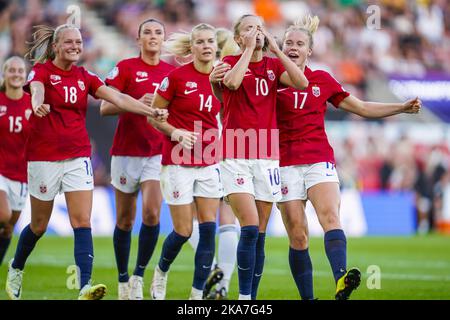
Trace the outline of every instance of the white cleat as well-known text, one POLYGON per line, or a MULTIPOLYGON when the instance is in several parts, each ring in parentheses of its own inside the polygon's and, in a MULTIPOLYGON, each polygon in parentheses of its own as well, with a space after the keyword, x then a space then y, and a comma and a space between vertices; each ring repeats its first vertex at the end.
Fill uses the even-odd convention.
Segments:
POLYGON ((164 300, 166 295, 166 288, 167 284, 168 272, 164 272, 160 270, 158 264, 155 268, 152 282, 150 290, 150 295, 153 300, 164 300))
POLYGON ((119 282, 118 285, 118 300, 129 300, 130 298, 130 291, 129 282, 119 282))
POLYGON ((193 287, 192 287, 190 295, 189 300, 203 300, 203 290, 199 290, 193 287))
POLYGON ((8 271, 5 289, 8 296, 11 300, 20 300, 21 298, 22 288, 23 270, 18 269, 14 269, 12 266, 13 260, 12 258, 9 263, 8 271))
POLYGON ((143 300, 143 280, 142 276, 132 275, 129 280, 129 300, 143 300))

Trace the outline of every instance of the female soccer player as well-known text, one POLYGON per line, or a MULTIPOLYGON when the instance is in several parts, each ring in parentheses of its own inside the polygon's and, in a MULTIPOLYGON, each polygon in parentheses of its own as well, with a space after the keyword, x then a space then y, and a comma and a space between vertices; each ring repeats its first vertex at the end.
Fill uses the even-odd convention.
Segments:
POLYGON ((218 144, 218 125, 216 117, 220 110, 220 102, 213 96, 209 80, 209 74, 213 67, 217 49, 215 30, 211 25, 199 24, 189 33, 175 33, 169 39, 167 44, 168 50, 178 58, 185 58, 192 54, 193 61, 173 71, 164 79, 153 100, 153 107, 167 108, 169 112, 167 123, 169 128, 158 127, 171 138, 167 137, 163 143, 161 182, 161 189, 164 197, 170 208, 174 230, 165 240, 159 262, 155 269, 151 288, 152 298, 156 300, 165 299, 168 271, 183 245, 189 238, 192 232, 193 218, 193 201, 195 203, 199 225, 199 241, 195 256, 195 269, 190 299, 197 300, 202 299, 204 286, 212 265, 215 249, 216 214, 223 193, 218 162, 215 150, 218 144), (196 142, 196 134, 200 134, 200 141, 196 142))
MULTIPOLYGON (((215 299, 220 300, 228 298, 229 285, 236 263, 236 254, 238 239, 239 227, 236 222, 236 218, 233 213, 229 205, 222 198, 219 207, 219 219, 217 260, 215 256, 213 263, 214 267, 211 271, 206 283, 204 291, 204 298, 209 299, 215 299)), ((217 61, 228 55, 239 53, 239 48, 233 39, 233 34, 230 30, 223 28, 216 28, 216 37, 219 50, 217 52, 217 61)), ((195 251, 197 248, 199 237, 198 222, 195 218, 193 226, 193 230, 189 242, 195 251)), ((219 135, 221 130, 221 124, 222 120, 219 113, 217 119, 219 126, 219 135)))
POLYGON ((74 233, 75 246, 74 251, 76 265, 79 269, 80 299, 92 300, 101 299, 107 290, 104 284, 92 285, 90 281, 93 262, 93 247, 90 222, 93 188, 92 166, 90 162, 91 148, 85 124, 88 94, 101 99, 107 100, 122 109, 153 117, 165 118, 165 114, 108 87, 95 75, 75 65, 79 60, 83 50, 83 44, 80 32, 74 25, 61 25, 55 29, 41 26, 34 35, 35 39, 29 53, 31 58, 39 48, 44 49, 43 53, 35 60, 40 63, 35 64, 28 78, 28 83, 32 96, 33 114, 30 119, 30 132, 26 147, 26 156, 28 163, 28 179, 31 198, 31 223, 21 232, 14 259, 10 262, 6 285, 6 291, 11 299, 21 299, 23 271, 26 260, 37 242, 46 230, 52 210, 54 198, 59 191, 65 193, 69 217, 74 233))
POLYGON ((2 67, 2 71, 4 79, 0 87, 0 130, 1 134, 0 155, 0 266, 6 253, 12 237, 14 227, 25 205, 28 193, 27 174, 24 145, 29 131, 28 120, 32 112, 31 101, 30 95, 24 92, 22 88, 26 80, 26 68, 25 63, 22 58, 15 56, 6 60, 2 67))
POLYGON ((312 55, 313 35, 320 23, 317 17, 306 16, 287 29, 283 41, 283 51, 307 77, 310 86, 303 90, 298 90, 284 86, 278 87, 277 104, 277 120, 280 131, 280 157, 282 198, 279 205, 290 241, 289 260, 291 270, 302 299, 313 299, 313 281, 311 260, 308 251, 308 229, 305 211, 306 200, 310 200, 317 214, 320 223, 325 233, 324 237, 325 251, 331 266, 336 283, 336 300, 348 299, 352 291, 357 288, 360 282, 360 271, 355 268, 347 270, 346 261, 346 239, 339 220, 340 195, 338 178, 333 151, 328 141, 324 127, 324 121, 327 101, 344 110, 368 118, 379 118, 402 113, 418 113, 422 104, 417 98, 403 103, 376 103, 362 101, 346 92, 338 82, 327 72, 320 70, 312 70, 306 66, 308 57, 312 55))
MULTIPOLYGON (((116 226, 114 232, 113 240, 119 279, 118 296, 119 300, 143 300, 143 278, 145 269, 152 255, 158 239, 159 231, 160 210, 162 199, 160 188, 159 177, 161 169, 161 152, 163 135, 149 124, 145 116, 132 113, 126 113, 109 102, 103 101, 101 105, 101 115, 113 115, 120 114, 112 148, 111 175, 116 197, 116 226), (139 188, 142 192, 142 222, 139 234, 138 255, 133 275, 129 279, 128 268, 132 230, 136 214, 136 204, 139 188)), ((156 19, 147 19, 139 25, 137 40, 140 48, 140 53, 139 57, 121 60, 106 79, 106 84, 150 106, 155 92, 162 80, 174 67, 160 60, 161 48, 164 38, 164 25, 156 19)))
MULTIPOLYGON (((281 198, 278 156, 278 144, 275 113, 278 82, 299 89, 307 88, 308 82, 303 73, 278 47, 274 38, 266 31, 260 18, 253 15, 243 15, 234 26, 235 40, 241 48, 242 55, 226 57, 222 60, 232 68, 223 72, 223 80, 219 82, 211 78, 215 92, 220 91, 217 84, 221 82, 224 105, 223 124, 223 159, 221 166, 224 191, 236 216, 240 220, 241 232, 237 252, 239 287, 239 299, 255 299, 264 264, 264 253, 265 233, 273 203, 281 198), (265 40, 276 58, 264 57, 265 40)), ((225 66, 220 64, 218 70, 225 66)))

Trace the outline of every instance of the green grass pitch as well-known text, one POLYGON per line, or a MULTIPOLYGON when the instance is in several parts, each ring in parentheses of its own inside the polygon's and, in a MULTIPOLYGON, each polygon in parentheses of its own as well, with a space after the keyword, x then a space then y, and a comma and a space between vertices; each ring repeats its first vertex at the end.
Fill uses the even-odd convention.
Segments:
MULTIPOLYGON (((371 299, 383 300, 398 299, 450 299, 450 236, 432 235, 430 236, 398 237, 369 237, 348 239, 348 266, 357 266, 362 271, 362 280, 360 288, 352 294, 351 298, 364 300, 371 299), (376 275, 367 272, 380 269, 380 280, 377 284, 376 275), (381 288, 372 288, 379 283, 381 288)), ((73 239, 54 236, 43 236, 29 259, 25 269, 22 299, 76 299, 78 290, 69 290, 66 285, 69 275, 66 268, 74 264, 73 251, 73 239)), ((267 238, 266 243, 266 263, 259 291, 258 299, 291 300, 300 299, 291 275, 288 262, 288 243, 286 238, 267 238)), ((105 283, 109 289, 106 299, 117 299, 117 275, 111 238, 94 237, 95 255, 93 278, 95 283, 105 283)), ((167 299, 188 299, 193 275, 193 251, 187 243, 171 268, 168 282, 167 299)), ((333 299, 334 293, 334 283, 329 265, 324 251, 322 238, 311 238, 310 251, 314 269, 314 295, 321 300, 333 299)), ((149 300, 149 289, 154 267, 159 257, 163 238, 159 239, 158 246, 145 274, 144 297, 149 300)), ((13 255, 17 240, 16 235, 0 269, 0 299, 7 299, 4 289, 7 270, 6 263, 13 255)), ((137 238, 133 238, 129 271, 133 271, 137 249, 137 238)), ((230 299, 237 299, 237 274, 235 271, 230 288, 230 299)))

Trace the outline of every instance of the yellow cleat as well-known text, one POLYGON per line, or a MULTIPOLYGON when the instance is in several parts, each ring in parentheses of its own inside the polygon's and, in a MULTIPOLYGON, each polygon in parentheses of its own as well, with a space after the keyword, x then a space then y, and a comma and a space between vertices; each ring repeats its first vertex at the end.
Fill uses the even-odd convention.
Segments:
POLYGON ((352 291, 357 289, 360 284, 361 280, 361 273, 358 268, 352 268, 346 272, 337 282, 335 298, 337 300, 348 300, 352 291))
POLYGON ((85 285, 80 292, 78 299, 79 300, 99 300, 103 298, 106 294, 106 286, 103 284, 91 285, 90 283, 86 285, 85 285))

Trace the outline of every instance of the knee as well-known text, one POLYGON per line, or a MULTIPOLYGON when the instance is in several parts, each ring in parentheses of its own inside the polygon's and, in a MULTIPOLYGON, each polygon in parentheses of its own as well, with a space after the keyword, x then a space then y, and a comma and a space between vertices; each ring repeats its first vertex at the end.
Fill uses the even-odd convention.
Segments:
POLYGON ((159 223, 160 213, 160 209, 155 207, 147 207, 143 208, 143 223, 149 226, 151 226, 155 225, 159 223))
POLYGON ((8 223, 6 224, 5 224, 3 229, 2 232, 2 237, 5 238, 11 238, 13 233, 14 227, 14 225, 9 223, 8 223))
POLYGON ((132 215, 127 213, 121 212, 117 212, 117 219, 116 224, 118 228, 124 231, 130 231, 133 227, 135 221, 132 217, 132 215))
POLYGON ((319 214, 318 214, 320 218, 320 222, 324 230, 327 231, 333 229, 339 229, 340 227, 340 221, 339 217, 338 210, 337 208, 328 207, 328 208, 321 209, 319 214))
POLYGON ((307 248, 308 248, 308 240, 309 242, 308 234, 305 229, 300 231, 298 231, 291 235, 290 240, 290 246, 295 249, 298 250, 303 250, 307 248))
POLYGON ((33 233, 37 236, 41 236, 45 233, 47 228, 47 224, 40 223, 42 224, 36 223, 32 224, 30 224, 30 228, 33 233))
POLYGON ((90 228, 91 226, 89 217, 80 217, 78 218, 72 218, 71 220, 72 228, 90 228))
POLYGON ((183 237, 190 238, 192 233, 192 226, 176 226, 178 227, 174 227, 174 231, 179 235, 183 237))

